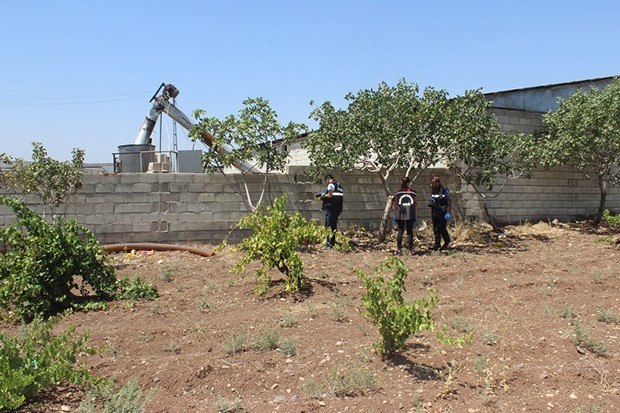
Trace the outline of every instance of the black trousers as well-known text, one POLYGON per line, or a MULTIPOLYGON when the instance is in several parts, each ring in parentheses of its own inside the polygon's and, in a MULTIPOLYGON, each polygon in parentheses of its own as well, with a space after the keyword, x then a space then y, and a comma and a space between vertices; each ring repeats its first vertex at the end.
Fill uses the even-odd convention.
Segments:
POLYGON ((325 227, 331 229, 334 233, 331 237, 328 237, 327 242, 326 240, 327 245, 332 247, 335 245, 335 232, 337 230, 337 226, 338 218, 340 214, 340 211, 336 211, 326 210, 325 213, 325 227))
POLYGON ((411 250, 413 249, 413 232, 414 220, 403 220, 397 219, 397 225, 398 229, 397 236, 397 250, 401 250, 403 235, 406 228, 408 240, 408 249, 411 250))
POLYGON ((440 215, 433 215, 432 217, 433 229, 435 241, 434 248, 439 248, 441 244, 441 240, 443 237, 444 245, 448 245, 450 242, 450 238, 449 234, 447 230, 447 222, 444 213, 440 215))

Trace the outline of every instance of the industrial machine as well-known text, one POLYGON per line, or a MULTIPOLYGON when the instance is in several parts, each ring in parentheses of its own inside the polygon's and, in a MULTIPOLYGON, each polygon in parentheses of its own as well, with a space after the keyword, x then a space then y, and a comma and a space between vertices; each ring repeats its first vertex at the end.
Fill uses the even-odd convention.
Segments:
MULTIPOLYGON (((156 157, 155 147, 152 143, 151 135, 161 113, 165 113, 189 132, 196 124, 174 105, 173 100, 181 93, 174 85, 162 83, 150 100, 153 105, 135 139, 133 144, 123 145, 118 146, 118 159, 115 155, 115 172, 146 172, 150 163, 155 163, 156 157)), ((210 148, 214 146, 215 139, 212 134, 206 132, 198 139, 210 148)), ((235 166, 242 172, 257 172, 253 166, 239 161, 235 166)), ((219 145, 213 149, 222 154, 231 152, 233 148, 228 145, 219 145)))

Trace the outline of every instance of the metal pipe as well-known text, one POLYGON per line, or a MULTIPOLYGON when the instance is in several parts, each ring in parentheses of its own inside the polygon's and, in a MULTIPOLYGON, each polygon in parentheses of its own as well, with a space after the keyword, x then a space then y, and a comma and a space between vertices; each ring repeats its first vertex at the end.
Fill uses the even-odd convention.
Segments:
MULTIPOLYGON (((172 84, 162 84, 151 100, 154 101, 153 105, 142 126, 133 144, 144 145, 149 144, 150 138, 160 114, 164 112, 188 131, 191 131, 196 124, 178 108, 170 102, 170 98, 175 98, 180 93, 172 84), (160 96, 156 96, 162 88, 163 86, 163 91, 160 96)), ((244 162, 234 162, 235 167, 243 172, 258 173, 254 166, 244 162)), ((215 139, 213 135, 207 132, 200 137, 200 141, 210 147, 214 146, 215 139)), ((235 148, 226 144, 216 146, 214 150, 223 155, 232 152, 235 148)))
POLYGON ((134 144, 139 145, 144 145, 148 144, 153 131, 160 113, 155 106, 154 106, 146 117, 144 122, 141 128, 134 141, 134 144))

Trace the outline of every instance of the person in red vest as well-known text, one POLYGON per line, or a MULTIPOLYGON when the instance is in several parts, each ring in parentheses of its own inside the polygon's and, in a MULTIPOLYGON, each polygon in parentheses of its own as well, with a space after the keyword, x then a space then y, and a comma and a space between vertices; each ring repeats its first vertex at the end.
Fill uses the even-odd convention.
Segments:
POLYGON ((402 243, 404 231, 406 230, 408 239, 408 255, 413 256, 413 227, 417 220, 417 199, 416 192, 410 188, 411 180, 407 177, 403 177, 398 190, 394 196, 394 219, 398 228, 397 237, 397 248, 393 255, 402 255, 402 243))

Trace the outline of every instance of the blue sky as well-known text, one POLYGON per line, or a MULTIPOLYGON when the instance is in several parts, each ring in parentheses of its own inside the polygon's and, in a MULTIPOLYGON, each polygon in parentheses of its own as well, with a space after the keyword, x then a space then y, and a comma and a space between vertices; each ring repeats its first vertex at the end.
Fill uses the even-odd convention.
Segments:
MULTIPOLYGON (((162 82, 174 84, 181 91, 176 104, 189 116, 197 108, 206 110, 209 116, 223 117, 238 112, 247 97, 267 98, 282 123, 299 122, 314 126, 309 118, 311 99, 318 103, 329 101, 343 108, 345 93, 376 87, 382 80, 393 86, 400 79, 448 91, 452 97, 477 88, 489 92, 616 75, 620 75, 620 55, 615 48, 620 36, 620 3, 616 0, 591 1, 453 1, 363 1, 317 0, 313 1, 159 0, 0 0, 0 152, 26 159, 31 157, 31 141, 42 142, 51 157, 62 160, 69 159, 73 147, 86 150, 86 163, 110 162, 119 145, 131 144, 151 106, 149 99, 162 82)), ((161 132, 158 126, 152 140, 164 150, 172 148, 172 121, 164 116, 161 132)), ((186 133, 179 128, 179 149, 192 149, 186 133)))

